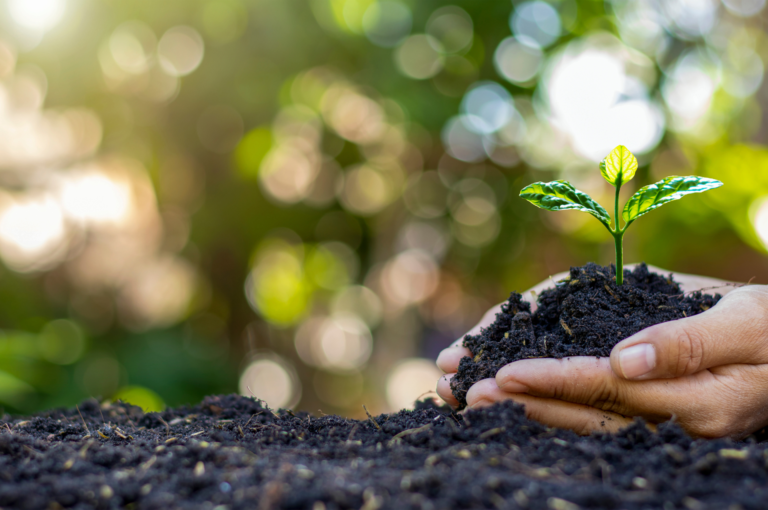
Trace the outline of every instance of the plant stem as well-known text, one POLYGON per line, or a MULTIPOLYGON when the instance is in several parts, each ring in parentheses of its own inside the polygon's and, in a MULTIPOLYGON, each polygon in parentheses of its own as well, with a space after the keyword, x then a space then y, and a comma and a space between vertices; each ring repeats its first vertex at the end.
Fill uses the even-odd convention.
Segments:
POLYGON ((619 202, 619 198, 621 186, 621 180, 619 180, 616 185, 615 198, 614 221, 614 227, 613 234, 615 243, 616 265, 616 282, 620 287, 623 283, 623 237, 624 231, 620 227, 619 202))
POLYGON ((623 283, 623 232, 620 231, 614 234, 615 247, 616 255, 616 282, 620 287, 623 283))

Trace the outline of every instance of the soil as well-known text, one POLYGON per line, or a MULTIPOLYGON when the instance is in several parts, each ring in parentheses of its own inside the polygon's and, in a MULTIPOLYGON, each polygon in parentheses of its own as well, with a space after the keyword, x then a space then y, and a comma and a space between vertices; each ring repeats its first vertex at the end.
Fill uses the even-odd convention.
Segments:
POLYGON ((54 410, 23 419, 5 416, 0 422, 0 508, 39 509, 270 509, 438 509, 461 508, 559 510, 594 509, 764 509, 768 500, 768 446, 755 441, 693 440, 673 423, 662 424, 654 434, 639 421, 615 435, 603 434, 580 437, 569 431, 551 429, 525 418, 522 408, 509 402, 459 415, 424 401, 415 410, 357 420, 270 410, 254 399, 236 396, 207 397, 200 405, 146 414, 128 404, 85 402, 76 409, 54 410))
POLYGON ((649 271, 645 264, 637 265, 633 271, 624 270, 624 285, 618 286, 615 281, 615 265, 605 267, 590 263, 585 266, 571 268, 569 276, 538 296, 538 308, 532 314, 530 303, 523 301, 521 295, 513 292, 492 324, 477 335, 467 335, 463 342, 473 355, 461 360, 457 373, 451 381, 452 391, 462 407, 466 405, 466 393, 473 384, 483 379, 492 378, 501 367, 516 360, 543 357, 562 358, 570 356, 587 356, 608 357, 613 347, 620 341, 649 326, 699 314, 715 305, 721 297, 696 292, 684 294, 671 275, 663 276, 649 271))

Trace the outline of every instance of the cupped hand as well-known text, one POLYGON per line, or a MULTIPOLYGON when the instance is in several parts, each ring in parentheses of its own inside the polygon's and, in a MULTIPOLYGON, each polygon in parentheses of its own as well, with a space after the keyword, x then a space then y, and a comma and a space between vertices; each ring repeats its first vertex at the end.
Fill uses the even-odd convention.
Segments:
MULTIPOLYGON (((450 386, 450 381, 457 371, 460 360, 464 357, 471 356, 470 352, 463 344, 464 335, 477 335, 482 328, 490 326, 494 321, 501 308, 500 303, 486 312, 480 321, 469 331, 440 353, 436 361, 437 365, 445 374, 438 380, 437 392, 441 398, 453 407, 458 407, 458 402, 452 394, 450 386)), ((674 273, 674 277, 685 293, 703 289, 710 289, 723 295, 734 289, 732 285, 718 279, 681 273, 674 273)), ((523 299, 531 304, 531 312, 535 311, 537 307, 536 300, 539 294, 546 289, 554 287, 556 282, 568 276, 569 272, 563 272, 554 275, 521 294, 523 299)), ((654 266, 648 266, 649 270, 662 275, 672 273, 654 266)), ((626 268, 632 270, 636 264, 628 264, 626 268)))
MULTIPOLYGON (((447 348, 441 351, 436 361, 437 366, 445 373, 438 381, 437 390, 438 395, 452 407, 460 405, 453 395, 450 386, 450 381, 457 371, 460 360, 464 357, 471 356, 470 350, 463 346, 464 335, 477 335, 482 328, 490 326, 496 320, 496 314, 501 312, 502 302, 486 312, 481 319, 473 328, 447 348)), ((555 275, 533 287, 522 294, 524 301, 531 303, 531 313, 537 308, 536 299, 539 293, 548 288, 553 287, 555 282, 566 277, 570 273, 564 272, 555 275)))
MULTIPOLYGON (((676 273, 675 278, 685 291, 707 289, 728 295, 710 310, 694 317, 653 326, 617 344, 610 358, 576 357, 561 360, 549 359, 522 360, 503 367, 495 378, 478 382, 467 393, 469 407, 479 407, 509 398, 525 405, 528 416, 549 425, 573 429, 583 434, 596 430, 615 431, 629 424, 634 416, 641 416, 653 424, 673 417, 692 434, 705 437, 744 436, 768 423, 768 287, 758 286, 743 287, 736 290, 723 281, 676 273)), ((438 394, 452 405, 457 404, 450 391, 450 380, 462 355, 469 355, 458 343, 442 352, 437 364, 448 373, 438 383, 438 394)), ((493 321, 496 310, 492 310, 471 333, 493 321)), ((533 289, 545 288, 549 282, 544 282, 533 289)), ((666 274, 663 270, 652 268, 657 273, 666 274)))
POLYGON ((617 344, 612 351, 610 358, 576 357, 559 360, 551 359, 522 360, 503 367, 495 378, 478 382, 467 393, 469 407, 480 407, 497 401, 510 399, 525 405, 527 416, 549 425, 572 429, 583 434, 598 430, 615 431, 629 424, 634 416, 640 416, 653 424, 673 418, 693 436, 742 438, 768 424, 768 286, 748 286, 733 290, 711 309, 696 316, 652 326, 617 344))

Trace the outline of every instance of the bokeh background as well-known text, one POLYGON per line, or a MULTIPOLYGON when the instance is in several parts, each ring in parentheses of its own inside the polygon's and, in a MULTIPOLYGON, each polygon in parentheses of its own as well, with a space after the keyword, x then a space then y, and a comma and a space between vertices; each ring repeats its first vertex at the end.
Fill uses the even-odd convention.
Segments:
POLYGON ((516 197, 522 186, 537 180, 566 179, 607 205, 613 191, 602 179, 596 165, 615 145, 625 144, 639 157, 641 169, 626 193, 668 175, 696 173, 725 181, 723 188, 670 205, 634 224, 626 240, 627 259, 737 281, 768 282, 768 168, 765 67, 768 56, 764 0, 485 0, 0 0, 0 405, 8 412, 29 412, 93 398, 121 398, 150 409, 196 402, 209 393, 237 392, 262 398, 272 405, 353 416, 403 408, 434 387, 438 373, 432 359, 512 290, 523 290, 555 273, 591 261, 611 263, 614 245, 605 230, 587 214, 542 212, 516 197))

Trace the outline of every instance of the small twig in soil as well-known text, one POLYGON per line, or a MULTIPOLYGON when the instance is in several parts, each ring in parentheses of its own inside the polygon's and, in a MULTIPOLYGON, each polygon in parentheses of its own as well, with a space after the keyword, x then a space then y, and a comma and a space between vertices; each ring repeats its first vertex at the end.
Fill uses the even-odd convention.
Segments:
POLYGON ((80 458, 85 459, 86 457, 87 451, 91 445, 91 441, 87 441, 80 450, 79 453, 80 458))
POLYGON ((281 428, 277 425, 270 423, 261 425, 256 425, 250 429, 254 432, 256 432, 264 428, 270 428, 277 429, 281 428))
POLYGON ((603 286, 613 298, 616 299, 617 303, 621 301, 619 297, 612 291, 610 287, 607 284, 603 286))
POLYGON ((129 439, 133 439, 133 437, 129 435, 128 435, 118 427, 115 427, 114 432, 118 437, 125 440, 129 439))
POLYGON ((275 416, 279 417, 276 413, 267 406, 265 402, 257 397, 248 385, 246 385, 246 387, 251 394, 254 399, 261 405, 262 405, 272 412, 275 416))
POLYGON ((371 415, 367 409, 367 408, 364 404, 363 407, 366 413, 369 420, 374 424, 377 429, 381 430, 381 428, 379 425, 371 415))
POLYGON ((268 407, 264 401, 258 398, 250 388, 247 384, 246 387, 251 394, 253 398, 263 406, 267 408, 275 417, 280 418, 280 416, 273 410, 268 407))
POLYGON ((86 423, 84 419, 82 414, 79 409, 79 407, 76 403, 76 408, 80 416, 87 433, 90 435, 90 432, 86 423))
POLYGON ((8 430, 11 435, 12 433, 12 431, 7 422, 6 421, 5 425, 8 430))
POLYGON ((166 438, 170 433, 170 426, 162 417, 158 415, 157 417, 166 428, 166 438))
POLYGON ((243 427, 246 428, 254 417, 262 413, 264 411, 259 411, 259 412, 252 415, 243 427))
POLYGON ((94 401, 96 401, 98 409, 99 409, 103 424, 107 423, 106 422, 104 418, 104 417, 101 406, 98 401, 98 400, 94 398, 94 401))
POLYGON ((23 445, 24 449, 25 449, 34 455, 39 457, 43 457, 44 455, 40 452, 26 445, 23 445))
POLYGON ((390 440, 388 444, 390 445, 399 444, 402 440, 401 438, 407 435, 415 434, 429 429, 432 425, 431 423, 420 427, 409 429, 402 431, 394 436, 390 440))
POLYGON ((481 439, 485 439, 492 436, 506 431, 506 427, 496 427, 498 428, 493 428, 486 431, 480 434, 479 437, 481 439))
POLYGON ((357 430, 358 426, 358 424, 355 424, 352 429, 347 439, 347 441, 350 441, 354 435, 357 430))

